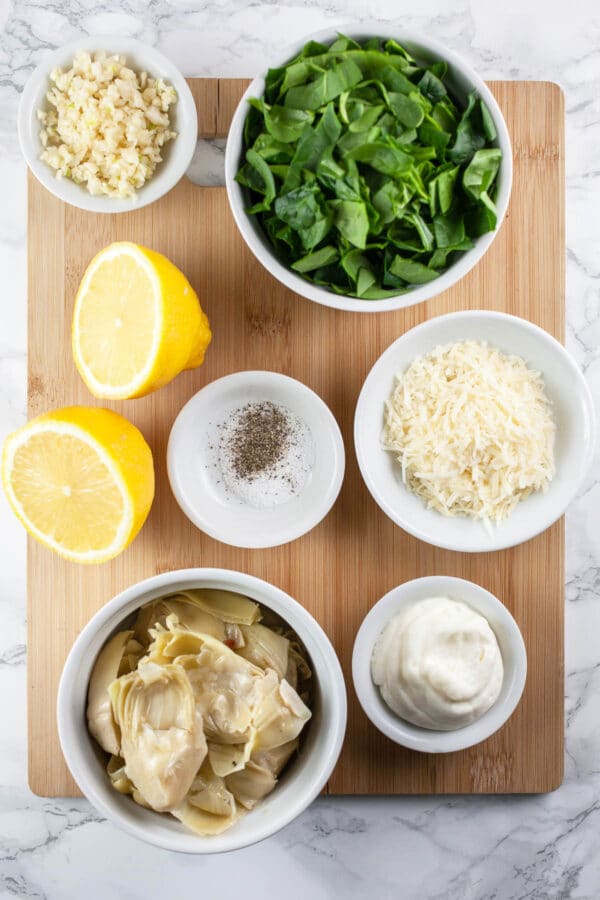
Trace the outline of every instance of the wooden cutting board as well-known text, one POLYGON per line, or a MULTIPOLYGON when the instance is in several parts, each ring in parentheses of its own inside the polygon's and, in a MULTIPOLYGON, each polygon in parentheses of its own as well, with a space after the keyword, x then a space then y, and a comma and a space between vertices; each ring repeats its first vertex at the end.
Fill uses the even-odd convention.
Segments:
MULTIPOLYGON (((157 472, 157 496, 148 521, 133 545, 117 560, 93 569, 64 562, 30 540, 28 558, 29 781, 33 791, 46 797, 77 794, 61 754, 55 724, 55 699, 61 668, 73 640, 95 611, 117 592, 141 578, 184 566, 222 566, 241 570, 274 582, 304 604, 322 624, 339 653, 348 686, 349 714, 345 747, 327 789, 333 793, 545 792, 559 786, 563 771, 563 660, 564 530, 562 521, 537 538, 517 548, 493 554, 471 555, 441 551, 410 537, 385 517, 367 492, 359 474, 351 440, 355 401, 367 372, 384 349, 404 331, 427 318, 455 310, 479 308, 500 310, 526 317, 564 340, 564 110, 561 90, 552 83, 496 82, 491 85, 507 120, 513 143, 515 170, 511 205, 499 236, 481 263, 459 285, 429 302, 398 312, 370 315, 334 311, 293 295, 261 268, 238 235, 223 188, 198 187, 185 179, 158 203, 127 215, 92 215, 62 204, 29 177, 29 415, 67 404, 96 404, 75 371, 70 348, 70 323, 75 292, 87 263, 99 249, 115 240, 133 240, 165 253, 185 272, 197 290, 210 319, 215 337, 204 365, 147 398, 112 405, 139 426, 153 448, 157 472), (174 417, 190 396, 210 381, 233 371, 258 368, 280 371, 305 382, 325 400, 338 419, 346 442, 347 470, 341 495, 331 514, 309 534, 289 545, 266 551, 239 550, 219 543, 193 528, 171 496, 165 469, 166 442, 174 417), (526 690, 517 711, 502 730, 480 746, 459 753, 432 756, 401 749, 378 733, 363 714, 353 692, 350 663, 353 640, 362 618, 378 598, 401 581, 430 574, 456 575, 479 583, 501 598, 519 622, 527 647, 529 668, 526 690)), ((191 80, 203 136, 223 136, 246 83, 241 80, 191 80)))

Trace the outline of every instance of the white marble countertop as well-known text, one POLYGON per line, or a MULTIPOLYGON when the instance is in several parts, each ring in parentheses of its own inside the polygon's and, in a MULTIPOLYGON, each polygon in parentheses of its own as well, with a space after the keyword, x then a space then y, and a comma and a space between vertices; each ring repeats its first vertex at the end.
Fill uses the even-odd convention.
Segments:
MULTIPOLYGON (((567 516, 566 773, 564 785, 552 795, 515 797, 331 798, 319 800, 291 826, 261 845, 224 857, 194 858, 158 851, 116 831, 84 801, 39 799, 28 791, 26 776, 26 681, 25 540, 0 493, 0 698, 3 726, 0 739, 0 897, 24 896, 57 900, 204 896, 221 900, 268 898, 280 891, 288 900, 342 898, 472 900, 568 900, 596 900, 600 895, 600 671, 600 482, 593 473, 567 516)), ((173 58, 186 74, 246 76, 256 73, 281 44, 307 32, 357 19, 391 21, 432 34, 465 56, 487 78, 545 79, 559 82, 565 91, 567 118, 567 273, 568 345, 600 398, 600 14, 597 0, 576 0, 571 5, 552 0, 420 0, 419 4, 397 0, 107 0, 0 0, 0 268, 3 286, 0 308, 0 439, 26 420, 26 171, 17 144, 15 117, 19 94, 30 71, 47 50, 86 34, 124 33, 154 44, 173 58)))

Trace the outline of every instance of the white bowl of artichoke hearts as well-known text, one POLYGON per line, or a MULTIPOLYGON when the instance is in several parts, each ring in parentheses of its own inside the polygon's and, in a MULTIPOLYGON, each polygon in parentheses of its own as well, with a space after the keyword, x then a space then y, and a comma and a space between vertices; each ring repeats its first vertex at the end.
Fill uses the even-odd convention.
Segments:
POLYGON ((59 687, 57 715, 60 740, 65 759, 80 789, 103 815, 134 836, 165 849, 200 854, 234 850, 259 841, 283 828, 308 806, 324 786, 338 758, 346 727, 346 694, 342 672, 333 647, 319 625, 302 606, 278 588, 244 573, 218 569, 189 569, 162 574, 132 586, 105 605, 80 633, 67 659, 59 687))
POLYGON ((427 320, 401 336, 380 356, 366 378, 355 410, 354 437, 358 462, 367 487, 383 511, 408 533, 435 546, 462 552, 498 551, 531 539, 559 519, 579 489, 591 464, 595 441, 594 402, 585 379, 564 347, 545 331, 526 320, 499 312, 475 310, 448 314, 427 320))

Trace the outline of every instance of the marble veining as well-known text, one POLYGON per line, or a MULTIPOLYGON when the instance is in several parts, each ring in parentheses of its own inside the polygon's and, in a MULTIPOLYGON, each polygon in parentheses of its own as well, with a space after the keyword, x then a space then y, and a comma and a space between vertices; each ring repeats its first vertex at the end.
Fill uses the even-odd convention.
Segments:
MULTIPOLYGON (((564 785, 552 795, 529 797, 323 798, 278 836, 230 857, 192 858, 157 851, 117 832, 83 800, 40 800, 26 786, 25 664, 25 541, 0 494, 0 699, 3 726, 0 741, 0 897, 20 896, 56 900, 127 900, 198 895, 225 900, 271 897, 280 892, 291 900, 343 898, 446 900, 596 900, 600 895, 600 603, 600 483, 597 463, 567 517, 566 709, 566 775, 564 785)), ((318 28, 359 20, 397 21, 414 30, 425 30, 467 57, 486 78, 548 79, 559 82, 565 91, 567 120, 567 281, 568 343, 596 396, 600 397, 600 19, 596 0, 566 4, 551 0, 461 0, 451 4, 437 0, 303 0, 43 0, 0 0, 0 270, 4 279, 0 311, 0 440, 26 419, 26 182, 16 137, 15 116, 20 91, 34 65, 52 48, 86 34, 124 33, 154 44, 176 60, 186 75, 250 76, 286 41, 318 28)), ((212 148, 210 173, 193 177, 219 179, 219 148, 212 148)))

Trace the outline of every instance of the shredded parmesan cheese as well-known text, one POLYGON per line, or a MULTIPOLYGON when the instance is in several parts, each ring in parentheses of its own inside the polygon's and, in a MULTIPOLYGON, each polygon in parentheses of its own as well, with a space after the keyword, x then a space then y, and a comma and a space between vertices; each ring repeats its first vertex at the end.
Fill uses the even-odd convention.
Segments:
POLYGON ((555 473, 554 456, 555 425, 542 377, 517 356, 505 354, 483 343, 468 341, 439 347, 414 361, 403 374, 397 376, 395 388, 387 404, 383 440, 385 448, 395 453, 400 464, 403 482, 431 508, 447 516, 461 515, 496 523, 508 516, 519 501, 536 491, 546 491, 555 473))

